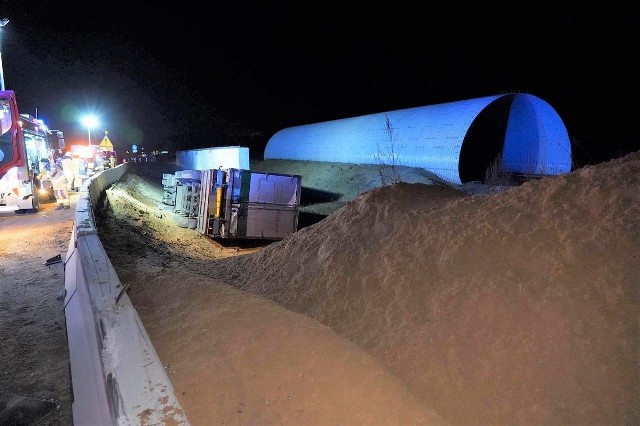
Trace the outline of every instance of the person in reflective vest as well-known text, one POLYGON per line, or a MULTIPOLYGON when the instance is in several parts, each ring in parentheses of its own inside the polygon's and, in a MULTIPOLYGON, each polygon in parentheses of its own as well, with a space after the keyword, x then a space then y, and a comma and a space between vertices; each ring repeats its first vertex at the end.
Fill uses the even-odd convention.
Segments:
POLYGON ((68 182, 61 166, 55 163, 51 167, 51 171, 46 174, 46 179, 50 180, 52 185, 57 204, 55 210, 68 209, 70 208, 70 201, 68 189, 68 182))
POLYGON ((84 180, 87 176, 87 166, 86 161, 77 154, 74 154, 71 160, 71 168, 74 178, 71 183, 73 191, 78 191, 84 180))
POLYGON ((75 177, 72 161, 70 154, 67 151, 64 155, 60 163, 65 176, 67 181, 67 190, 69 191, 73 190, 73 185, 75 177))

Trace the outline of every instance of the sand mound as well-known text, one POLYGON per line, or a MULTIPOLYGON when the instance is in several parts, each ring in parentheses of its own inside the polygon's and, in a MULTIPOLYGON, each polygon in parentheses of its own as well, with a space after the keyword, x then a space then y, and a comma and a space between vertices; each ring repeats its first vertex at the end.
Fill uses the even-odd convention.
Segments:
POLYGON ((502 193, 486 196, 465 195, 446 186, 403 183, 373 190, 356 198, 325 219, 253 254, 217 261, 216 276, 240 288, 268 298, 292 310, 322 322, 378 358, 420 398, 428 402, 448 421, 458 424, 568 423, 575 424, 636 424, 640 422, 639 328, 640 238, 640 157, 638 153, 600 165, 585 168, 566 175, 529 182, 502 193))
POLYGON ((100 219, 99 234, 122 282, 130 285, 129 295, 140 314, 192 424, 437 424, 441 419, 452 424, 640 424, 639 335, 640 153, 564 175, 530 182, 501 193, 465 192, 432 182, 403 183, 360 193, 360 182, 375 182, 375 169, 343 166, 335 182, 336 164, 279 164, 276 173, 295 174, 303 170, 303 187, 344 195, 331 203, 344 203, 326 218, 266 247, 246 248, 223 245, 192 230, 177 227, 167 213, 156 210, 162 168, 153 164, 151 181, 137 177, 138 167, 110 189, 100 219))

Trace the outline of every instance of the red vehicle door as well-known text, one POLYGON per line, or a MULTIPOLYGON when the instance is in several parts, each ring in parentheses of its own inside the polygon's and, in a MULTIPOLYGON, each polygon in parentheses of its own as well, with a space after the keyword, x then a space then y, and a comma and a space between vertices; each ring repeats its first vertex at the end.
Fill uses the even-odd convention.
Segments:
POLYGON ((23 166, 25 163, 25 153, 24 143, 20 126, 20 121, 16 98, 14 91, 0 91, 0 178, 11 168, 17 166, 23 166))

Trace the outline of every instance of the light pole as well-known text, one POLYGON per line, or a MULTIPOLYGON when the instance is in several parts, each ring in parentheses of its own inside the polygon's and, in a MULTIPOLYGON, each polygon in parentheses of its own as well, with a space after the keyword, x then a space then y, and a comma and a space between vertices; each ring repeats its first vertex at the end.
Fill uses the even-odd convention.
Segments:
POLYGON ((96 117, 92 115, 90 115, 82 118, 82 123, 87 127, 88 131, 88 145, 91 146, 91 128, 95 127, 98 125, 98 121, 96 117))
MULTIPOLYGON (((1 47, 0 50, 0 90, 4 91, 5 89, 3 70, 2 62, 1 47)), ((3 27, 8 24, 9 20, 9 19, 5 18, 1 18, 3 19, 0 19, 0 42, 1 40, 2 27, 3 27)))

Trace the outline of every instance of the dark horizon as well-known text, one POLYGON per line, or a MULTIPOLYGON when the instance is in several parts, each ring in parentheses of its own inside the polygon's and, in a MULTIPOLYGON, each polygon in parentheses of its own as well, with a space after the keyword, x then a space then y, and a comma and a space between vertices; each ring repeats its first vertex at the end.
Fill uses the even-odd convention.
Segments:
POLYGON ((266 4, 214 5, 205 13, 176 4, 157 9, 136 4, 99 10, 43 2, 39 5, 3 1, 0 14, 10 20, 0 36, 5 88, 16 92, 21 112, 39 115, 50 127, 63 130, 67 144, 87 139, 87 129, 80 124, 79 115, 92 112, 100 118, 101 126, 92 130, 92 143, 99 143, 105 128, 119 153, 135 143, 148 149, 181 149, 240 144, 259 151, 276 131, 292 126, 513 92, 530 93, 548 102, 564 120, 575 154, 591 164, 640 149, 630 110, 622 106, 639 68, 636 60, 637 12, 629 6, 608 5, 586 6, 566 12, 537 5, 525 11, 510 5, 432 6, 427 12, 409 5, 389 5, 309 3, 275 7, 266 4))

